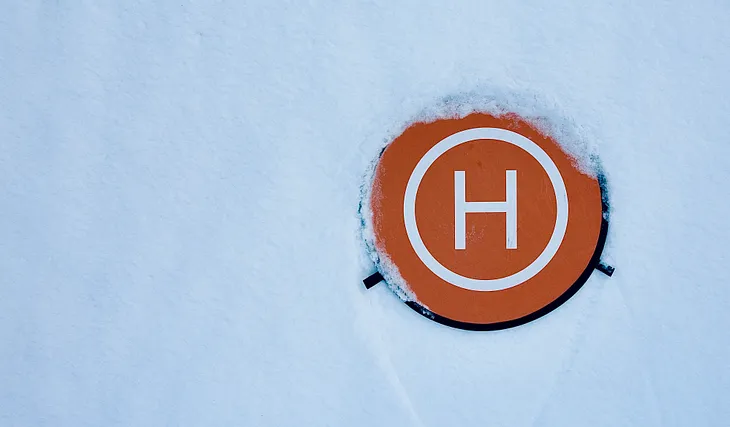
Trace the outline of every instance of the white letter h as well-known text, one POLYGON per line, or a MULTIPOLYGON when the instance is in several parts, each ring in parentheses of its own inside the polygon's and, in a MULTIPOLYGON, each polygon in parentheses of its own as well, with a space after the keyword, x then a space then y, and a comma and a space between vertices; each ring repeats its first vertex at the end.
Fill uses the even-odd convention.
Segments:
POLYGON ((460 250, 466 249, 466 213, 506 213, 506 249, 517 249, 517 197, 516 170, 506 170, 506 200, 503 202, 467 202, 466 199, 465 171, 454 171, 455 193, 455 249, 460 250))

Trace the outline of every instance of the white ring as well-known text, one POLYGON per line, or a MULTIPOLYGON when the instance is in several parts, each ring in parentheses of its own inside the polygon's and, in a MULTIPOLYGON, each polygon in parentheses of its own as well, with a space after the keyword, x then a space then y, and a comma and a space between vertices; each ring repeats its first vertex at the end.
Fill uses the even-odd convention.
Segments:
POLYGON ((506 129, 485 127, 463 130, 445 138, 435 145, 421 158, 411 174, 406 188, 404 200, 404 217, 407 234, 413 248, 420 259, 432 272, 442 279, 458 287, 476 291, 496 291, 506 289, 521 284, 538 274, 552 259, 559 249, 567 229, 568 215, 568 200, 566 188, 558 168, 544 150, 528 138, 506 129), (519 147, 535 158, 546 172, 552 184, 555 193, 557 208, 555 227, 548 243, 540 255, 529 265, 521 271, 505 277, 494 279, 476 279, 460 275, 444 267, 427 249, 417 228, 415 205, 417 192, 424 175, 436 159, 450 149, 469 141, 486 139, 503 141, 519 147))

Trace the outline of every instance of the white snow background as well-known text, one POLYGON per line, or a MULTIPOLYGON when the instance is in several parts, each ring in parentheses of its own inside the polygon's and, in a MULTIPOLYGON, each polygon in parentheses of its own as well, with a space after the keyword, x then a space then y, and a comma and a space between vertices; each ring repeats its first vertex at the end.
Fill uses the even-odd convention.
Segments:
POLYGON ((720 1, 605 2, 243 1, 27 1, 3 1, 0 27, 0 426, 722 426, 730 420, 730 288, 728 277, 730 146, 730 5, 720 1), (431 322, 408 308, 384 285, 366 291, 360 282, 373 269, 362 249, 357 212, 362 178, 388 134, 443 97, 487 88, 536 94, 592 135, 609 179, 613 206, 610 236, 604 257, 618 268, 611 280, 596 272, 579 293, 559 309, 538 321, 511 330, 479 333, 456 330, 431 322))

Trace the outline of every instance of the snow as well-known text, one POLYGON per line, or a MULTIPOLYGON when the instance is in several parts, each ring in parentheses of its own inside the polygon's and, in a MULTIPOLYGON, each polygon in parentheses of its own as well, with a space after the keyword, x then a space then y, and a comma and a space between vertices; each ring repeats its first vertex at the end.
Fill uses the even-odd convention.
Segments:
MULTIPOLYGON (((543 99, 539 94, 521 93, 514 91, 507 91, 497 88, 479 87, 466 93, 459 93, 450 95, 431 106, 426 107, 421 113, 416 115, 408 124, 415 122, 431 122, 444 118, 461 118, 475 112, 486 113, 498 117, 507 114, 517 114, 535 126, 545 134, 550 136, 561 145, 564 151, 572 157, 580 170, 588 175, 596 176, 600 167, 597 161, 598 155, 598 146, 584 135, 586 131, 570 120, 554 101, 543 99)), ((398 132, 392 139, 398 136, 402 132, 398 132)))
POLYGON ((716 426, 727 424, 730 389, 730 291, 724 270, 728 262, 727 183, 730 176, 729 81, 730 12, 723 2, 481 2, 430 4, 415 1, 297 2, 168 1, 146 2, 27 2, 7 3, 0 17, 0 357, 0 426, 220 425, 547 426, 557 425, 716 426), (599 153, 612 191, 611 229, 604 257, 618 268, 611 279, 595 273, 577 295, 550 315, 516 329, 483 333, 452 330, 416 314, 384 285, 365 290, 360 281, 375 269, 364 250, 357 211, 364 174, 390 135, 442 99, 484 90, 536 96, 576 128, 599 153))

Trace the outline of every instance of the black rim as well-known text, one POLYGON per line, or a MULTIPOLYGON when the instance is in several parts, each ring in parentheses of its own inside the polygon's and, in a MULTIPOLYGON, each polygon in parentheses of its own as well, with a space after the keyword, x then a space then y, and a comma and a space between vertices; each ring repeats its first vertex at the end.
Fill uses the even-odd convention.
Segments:
POLYGON ((465 330, 478 331, 490 331, 506 329, 522 325, 542 317, 552 312, 567 301, 578 292, 601 262, 601 256, 607 239, 610 213, 608 191, 606 178, 599 165, 598 181, 601 193, 602 207, 602 221, 599 236, 595 250, 587 266, 576 281, 559 297, 540 309, 523 317, 507 321, 484 324, 464 322, 451 319, 433 312, 414 301, 405 301, 406 305, 423 316, 446 326, 465 330))

